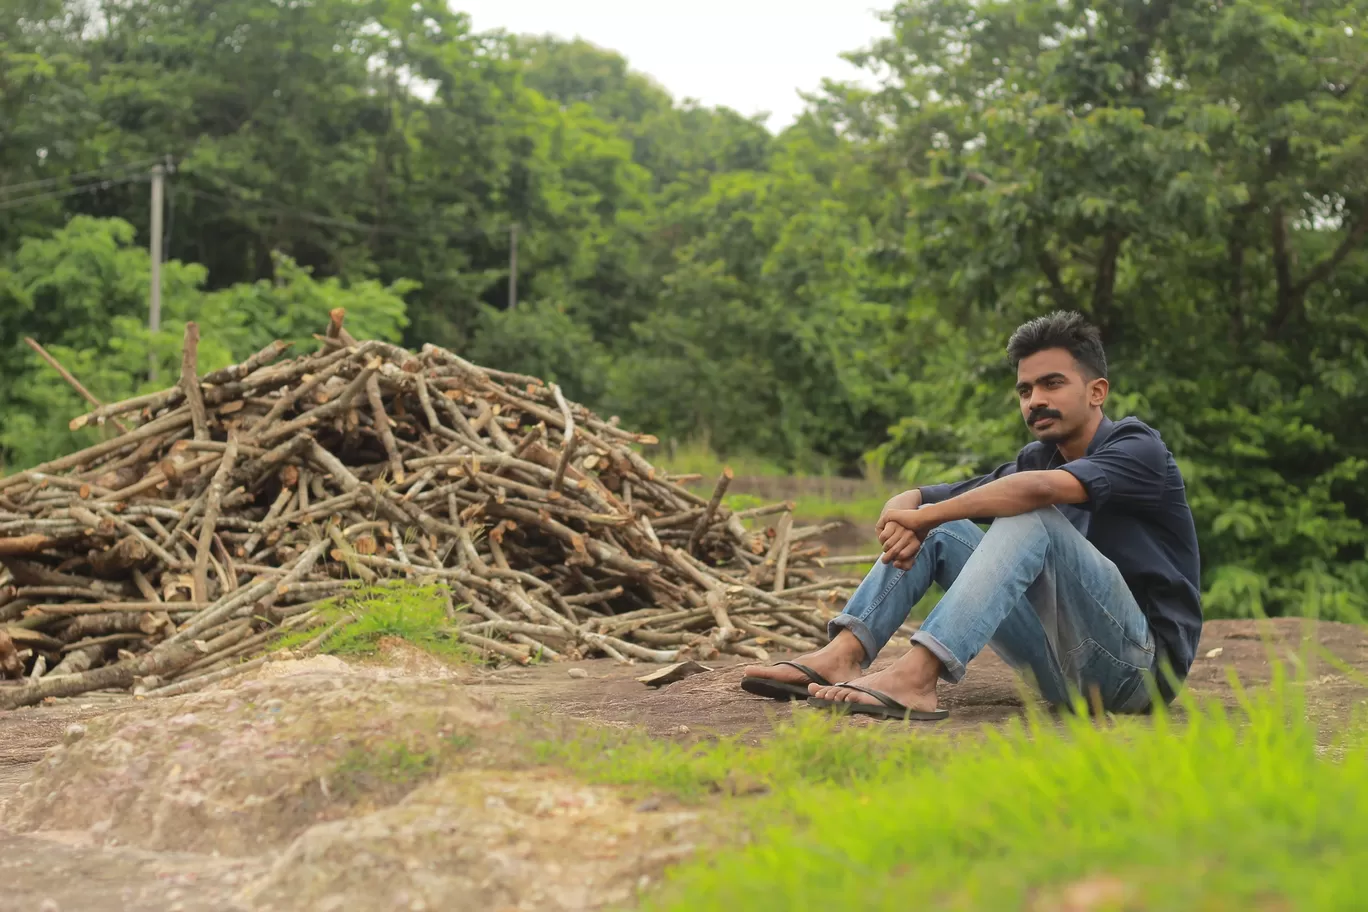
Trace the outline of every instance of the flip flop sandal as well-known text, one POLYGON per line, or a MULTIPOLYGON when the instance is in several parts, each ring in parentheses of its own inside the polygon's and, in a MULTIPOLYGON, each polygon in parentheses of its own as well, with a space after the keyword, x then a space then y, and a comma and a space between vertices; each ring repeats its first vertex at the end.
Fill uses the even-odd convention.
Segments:
POLYGON ((949 714, 948 710, 923 711, 910 709, 884 693, 849 682, 842 682, 834 686, 855 690, 873 697, 880 701, 880 705, 856 702, 840 701, 822 698, 813 698, 808 701, 811 706, 862 715, 868 715, 880 718, 910 721, 938 721, 948 718, 949 714))
MULTIPOLYGON (((799 684, 777 681, 772 679, 753 676, 744 676, 740 685, 746 692, 776 700, 787 701, 798 699, 806 700, 809 696, 806 683, 799 684)), ((808 677, 810 683, 815 683, 821 686, 830 686, 830 682, 822 675, 809 667, 790 661, 781 661, 769 667, 789 666, 796 669, 808 677)))

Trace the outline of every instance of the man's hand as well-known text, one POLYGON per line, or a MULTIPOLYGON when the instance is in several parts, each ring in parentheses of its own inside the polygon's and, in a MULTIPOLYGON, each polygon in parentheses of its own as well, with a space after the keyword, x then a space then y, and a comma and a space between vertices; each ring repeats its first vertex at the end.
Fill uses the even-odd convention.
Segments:
POLYGON ((909 570, 923 542, 917 533, 894 522, 887 522, 880 534, 880 539, 883 550, 881 561, 886 564, 891 563, 900 570, 909 570))
POLYGON ((921 536, 907 524, 890 519, 893 515, 903 516, 914 513, 921 505, 922 497, 919 489, 914 488, 893 497, 885 504, 875 528, 883 548, 882 563, 893 563, 899 570, 909 570, 921 544, 921 536))

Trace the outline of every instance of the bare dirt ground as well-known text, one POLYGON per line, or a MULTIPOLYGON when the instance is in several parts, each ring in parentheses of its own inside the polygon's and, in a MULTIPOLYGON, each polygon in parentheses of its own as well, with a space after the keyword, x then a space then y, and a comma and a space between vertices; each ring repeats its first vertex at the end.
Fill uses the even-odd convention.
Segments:
MULTIPOLYGON (((744 662, 710 663, 716 671, 691 677, 659 690, 649 691, 635 680, 642 671, 597 661, 502 671, 488 675, 481 688, 506 704, 549 710, 562 716, 643 729, 657 736, 678 735, 682 725, 691 734, 743 735, 756 742, 795 710, 806 711, 804 704, 782 704, 753 697, 738 690, 744 662), (578 680, 567 676, 568 667, 584 668, 589 676, 578 680)), ((1218 698, 1232 708, 1239 702, 1229 679, 1232 672, 1245 687, 1269 683, 1274 657, 1293 669, 1302 663, 1307 638, 1356 672, 1348 674, 1325 659, 1313 659, 1306 673, 1311 709, 1326 736, 1348 723, 1355 709, 1368 702, 1368 630, 1343 624, 1309 624, 1296 618, 1267 621, 1213 621, 1206 623, 1198 657, 1186 684, 1195 695, 1218 698)), ((943 705, 951 711, 951 718, 934 726, 936 732, 952 733, 974 729, 1021 715, 1024 707, 1022 688, 1016 676, 990 651, 975 659, 963 684, 941 687, 943 705)), ((893 661, 906 647, 890 645, 874 664, 875 670, 893 661)))
MULTIPOLYGON (((536 766, 519 735, 529 714, 644 730, 658 737, 690 739, 729 734, 757 742, 790 713, 813 710, 761 700, 738 690, 741 664, 728 664, 655 691, 635 681, 651 668, 594 661, 492 671, 448 668, 400 644, 378 662, 352 666, 330 658, 270 664, 260 674, 219 689, 163 701, 65 703, 0 714, 0 908, 53 911, 156 910, 589 909, 626 903, 707 837, 707 822, 691 809, 638 803, 621 790, 586 785, 561 772, 536 766)), ((1345 666, 1321 658, 1304 665, 1309 707, 1327 743, 1368 701, 1368 633, 1355 627, 1281 620, 1268 623, 1210 621, 1188 688, 1234 706, 1238 698, 1228 675, 1252 687, 1269 681, 1272 658, 1299 667, 1307 634, 1345 666)), ((974 661, 965 684, 942 691, 952 719, 915 732, 971 733, 1023 713, 1022 694, 1015 677, 990 653, 974 661)))

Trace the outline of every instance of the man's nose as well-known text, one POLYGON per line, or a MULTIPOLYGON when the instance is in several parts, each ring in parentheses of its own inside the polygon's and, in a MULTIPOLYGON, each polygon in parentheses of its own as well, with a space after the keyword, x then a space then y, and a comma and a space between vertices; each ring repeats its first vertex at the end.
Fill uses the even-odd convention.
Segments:
POLYGON ((1049 407, 1049 404, 1044 395, 1042 390, 1037 389, 1033 390, 1029 398, 1029 405, 1032 410, 1049 407))

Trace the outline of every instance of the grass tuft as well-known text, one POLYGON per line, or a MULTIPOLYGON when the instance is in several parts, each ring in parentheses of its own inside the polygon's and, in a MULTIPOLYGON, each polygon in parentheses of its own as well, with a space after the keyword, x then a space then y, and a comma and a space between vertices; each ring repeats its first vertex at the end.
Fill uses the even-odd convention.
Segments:
POLYGON ((1269 689, 1239 695, 1237 709, 1185 700, 1182 714, 1093 722, 1085 717, 1052 718, 1039 714, 952 744, 931 726, 843 727, 823 715, 803 712, 758 748, 733 740, 690 746, 610 739, 542 747, 543 754, 595 779, 659 788, 692 800, 717 793, 765 795, 735 806, 742 820, 739 839, 675 871, 665 889, 647 902, 648 909, 749 908, 899 910, 915 907, 975 910, 1039 909, 1148 910, 1343 909, 1361 902, 1360 869, 1368 859, 1368 740, 1358 724, 1331 749, 1319 749, 1301 687, 1278 677, 1269 689))
POLYGON ((534 748, 539 762, 561 764, 595 781, 662 789, 691 802, 720 793, 730 794, 768 791, 798 784, 852 785, 879 780, 897 770, 938 762, 950 747, 942 738, 889 737, 887 728, 836 729, 825 714, 802 712, 776 730, 774 738, 758 748, 743 744, 741 735, 691 745, 655 740, 640 732, 627 735, 611 730, 588 730, 571 739, 539 742, 534 748))
MULTIPOLYGON (((407 582, 396 582, 358 589, 321 607, 319 612, 328 625, 350 613, 356 620, 341 627, 320 646, 322 652, 335 655, 373 655, 381 639, 388 637, 401 639, 431 654, 447 659, 465 662, 479 660, 474 652, 452 637, 453 620, 448 614, 448 597, 445 589, 437 584, 418 584, 407 582)), ((276 649, 293 648, 313 638, 318 632, 314 629, 291 634, 277 642, 276 649)))

